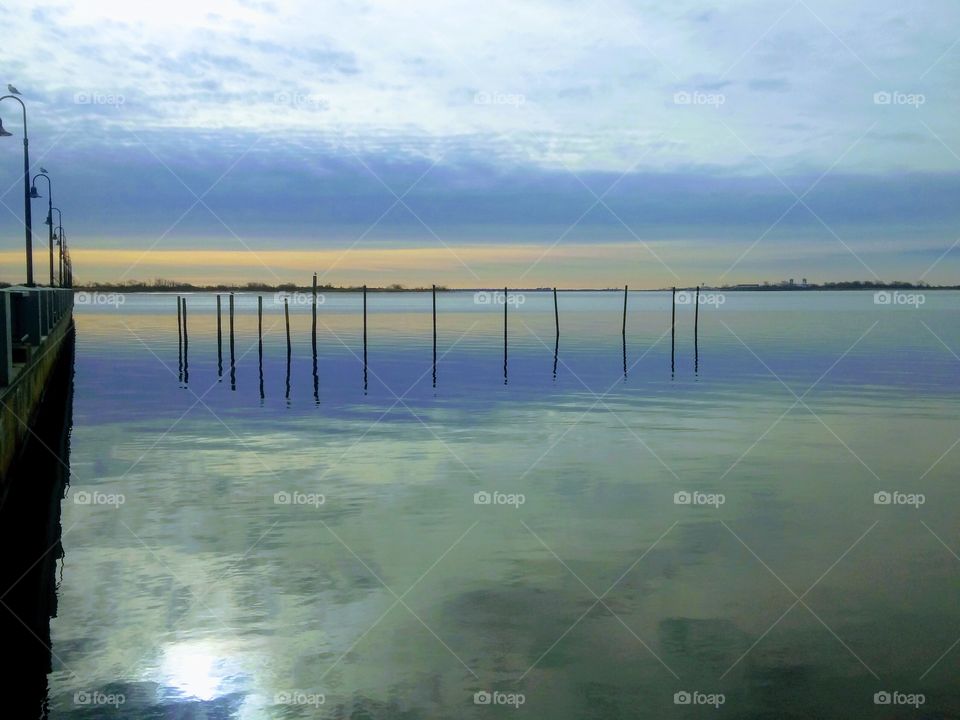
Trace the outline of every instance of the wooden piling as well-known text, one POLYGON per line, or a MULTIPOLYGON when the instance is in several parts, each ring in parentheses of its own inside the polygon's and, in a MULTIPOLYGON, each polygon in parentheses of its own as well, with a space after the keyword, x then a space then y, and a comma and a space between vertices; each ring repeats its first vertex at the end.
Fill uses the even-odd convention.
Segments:
POLYGON ((286 330, 287 350, 286 367, 285 398, 289 401, 290 389, 291 356, 292 352, 290 331, 289 310, 288 300, 285 296, 284 301, 284 309, 286 330))
POLYGON ((183 338, 182 319, 181 296, 178 295, 176 299, 177 301, 177 315, 178 337, 178 380, 182 382, 183 364, 183 338))
POLYGON ((262 308, 263 300, 262 296, 258 296, 258 346, 259 388, 261 401, 265 398, 263 372, 263 349, 262 326, 262 308))
POLYGON ((437 323, 436 300, 436 285, 432 285, 432 317, 433 339, 433 357, 432 372, 433 386, 436 387, 437 355, 437 323))
POLYGON ((676 307, 676 288, 673 286, 671 298, 672 303, 671 312, 671 372, 673 372, 675 367, 675 329, 676 307))
POLYGON ((625 342, 626 328, 627 309, 628 291, 628 287, 629 286, 625 285, 624 292, 623 310, 622 323, 622 335, 625 342))
POLYGON ((221 308, 221 296, 217 293, 216 298, 217 324, 217 345, 218 367, 218 377, 222 375, 222 331, 221 308))
POLYGON ((694 337, 695 361, 695 374, 698 370, 698 330, 699 308, 699 304, 700 286, 698 285, 696 289, 695 300, 694 337))
POLYGON ((315 360, 316 357, 316 339, 317 317, 317 284, 318 282, 317 273, 314 273, 312 280, 312 332, 311 337, 313 356, 315 360))
POLYGON ((290 325, 288 300, 285 296, 284 301, 284 308, 286 332, 287 352, 288 362, 292 352, 291 344, 290 325))
POLYGON ((232 291, 229 296, 229 326, 230 362, 231 389, 236 390, 235 361, 235 323, 234 319, 235 313, 234 293, 232 291))
POLYGON ((367 390, 368 374, 367 334, 367 287, 365 284, 363 287, 363 362, 364 384, 364 393, 366 394, 367 390))
POLYGON ((189 380, 188 357, 188 341, 187 318, 187 307, 186 298, 182 298, 182 305, 183 339, 183 379, 186 384, 189 380))
POLYGON ((557 295, 557 290, 554 286, 553 291, 553 295, 555 315, 555 327, 556 331, 555 336, 555 347, 553 367, 553 376, 554 382, 557 378, 558 355, 559 349, 559 334, 560 330, 559 323, 558 302, 557 295))
POLYGON ((504 343, 504 374, 505 384, 507 383, 508 363, 508 316, 507 312, 508 306, 508 288, 504 287, 504 325, 503 329, 504 343))
POLYGON ((559 324, 558 301, 557 296, 557 290, 555 286, 553 289, 553 295, 555 315, 555 321, 556 337, 559 338, 560 327, 559 324))

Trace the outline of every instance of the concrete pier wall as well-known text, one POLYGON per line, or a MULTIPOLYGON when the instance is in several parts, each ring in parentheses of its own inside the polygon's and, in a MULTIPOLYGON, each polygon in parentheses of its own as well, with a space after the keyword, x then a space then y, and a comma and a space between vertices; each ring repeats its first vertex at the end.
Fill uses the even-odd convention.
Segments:
POLYGON ((74 295, 72 289, 12 287, 0 291, 0 503, 7 492, 7 479, 11 465, 23 446, 42 403, 66 337, 73 331, 72 311, 74 295))

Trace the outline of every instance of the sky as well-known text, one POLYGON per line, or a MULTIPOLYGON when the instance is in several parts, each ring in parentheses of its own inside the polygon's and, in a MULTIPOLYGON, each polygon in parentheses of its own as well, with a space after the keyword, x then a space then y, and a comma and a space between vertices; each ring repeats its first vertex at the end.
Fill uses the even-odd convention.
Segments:
MULTIPOLYGON (((852 279, 960 283, 960 5, 953 0, 871 0, 583 1, 386 2, 303 0, 167 0, 163 3, 100 1, 0 5, 0 84, 13 83, 27 105, 32 170, 49 169, 79 282, 173 279, 195 282, 281 282, 347 284, 470 287, 661 287, 808 279, 812 282, 852 279)), ((3 99, 0 116, 12 137, 0 138, 0 280, 24 280, 22 121, 17 103, 3 99)), ((33 209, 36 277, 46 279, 46 184, 33 209)))

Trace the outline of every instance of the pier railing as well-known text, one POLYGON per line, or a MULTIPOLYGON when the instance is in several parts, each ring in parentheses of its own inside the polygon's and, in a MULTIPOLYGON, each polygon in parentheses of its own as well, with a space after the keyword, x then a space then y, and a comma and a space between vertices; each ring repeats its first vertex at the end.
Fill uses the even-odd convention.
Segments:
POLYGON ((43 352, 50 335, 60 327, 61 321, 71 315, 74 299, 73 289, 15 286, 0 291, 0 388, 11 385, 16 379, 21 369, 29 365, 34 357, 43 352))

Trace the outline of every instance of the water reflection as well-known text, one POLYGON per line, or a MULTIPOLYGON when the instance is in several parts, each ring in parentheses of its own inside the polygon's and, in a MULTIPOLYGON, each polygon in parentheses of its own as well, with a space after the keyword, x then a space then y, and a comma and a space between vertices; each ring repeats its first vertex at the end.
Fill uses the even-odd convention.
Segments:
POLYGON ((8 711, 20 708, 19 718, 47 718, 48 704, 47 677, 52 669, 50 619, 57 616, 57 563, 65 563, 62 539, 61 503, 69 483, 70 445, 73 405, 74 338, 72 332, 66 340, 55 370, 55 381, 49 387, 31 438, 7 477, 9 491, 0 510, 0 632, 6 657, 0 690, 3 705, 8 711))
MULTIPOLYGON (((920 683, 919 679, 960 632, 956 560, 919 520, 956 548, 959 455, 945 452, 956 438, 957 362, 911 314, 879 314, 870 296, 820 299, 730 298, 721 312, 706 305, 695 340, 693 307, 676 307, 674 348, 665 347, 671 321, 670 293, 630 293, 631 384, 624 384, 616 332, 623 329, 618 292, 563 296, 564 374, 552 378, 549 337, 558 363, 557 319, 550 292, 530 295, 508 318, 530 330, 509 338, 510 386, 500 383, 504 321, 499 307, 475 305, 471 294, 444 294, 437 342, 444 345, 442 394, 426 379, 434 364, 430 293, 377 295, 366 324, 376 381, 363 396, 357 387, 362 305, 360 293, 327 296, 315 361, 308 366, 305 347, 313 342, 311 310, 290 304, 291 341, 303 362, 292 363, 290 400, 285 399, 287 345, 279 332, 262 338, 265 399, 217 386, 215 299, 191 295, 192 380, 213 388, 205 400, 215 417, 186 393, 169 393, 171 374, 149 351, 129 345, 118 318, 93 308, 81 317, 73 486, 128 493, 123 507, 93 512, 69 501, 63 508, 69 559, 53 633, 54 651, 92 687, 124 692, 129 718, 504 717, 507 709, 473 705, 477 690, 522 691, 527 702, 509 717, 689 717, 708 708, 677 707, 673 693, 696 689, 728 694, 716 717, 882 717, 871 697, 886 686, 927 692, 929 717, 955 717, 960 654, 948 654, 920 683), (929 494, 921 510, 874 506, 878 481, 853 452, 885 482, 929 494), (674 493, 695 490, 726 495, 720 508, 677 504, 674 493), (476 492, 523 493, 520 506, 477 503, 476 492), (770 630, 801 593, 832 568, 804 599, 830 629, 799 604, 770 630), (293 691, 325 700, 323 707, 282 702, 293 691), (696 384, 698 348, 700 339, 711 351, 696 384), (779 380, 802 392, 815 385, 799 408, 779 380), (778 379, 752 356, 730 330, 765 360, 778 379), (317 372, 324 372, 325 392, 318 410, 317 372), (850 345, 880 317, 883 321, 859 345, 850 345), (879 683, 844 644, 883 680, 879 683), (859 545, 842 554, 879 520, 859 545)), ((171 302, 128 297, 121 318, 164 357, 173 352, 171 302)), ((258 342, 257 299, 239 295, 236 316, 241 384, 252 389, 256 371, 242 351, 258 342)), ((956 294, 928 300, 922 319, 953 347, 960 346, 956 294)), ((77 683, 58 665, 50 681, 57 718, 96 717, 71 702, 77 683)))

